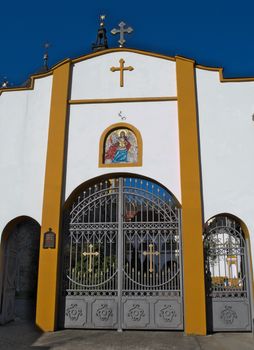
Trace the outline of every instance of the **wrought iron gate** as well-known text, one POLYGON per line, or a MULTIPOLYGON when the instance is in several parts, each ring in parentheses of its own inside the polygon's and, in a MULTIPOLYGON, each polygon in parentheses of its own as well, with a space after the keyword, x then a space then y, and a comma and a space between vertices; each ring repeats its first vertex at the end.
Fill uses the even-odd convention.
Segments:
POLYGON ((249 286, 246 242, 244 238, 240 224, 232 218, 225 216, 219 216, 214 218, 209 222, 206 230, 204 239, 206 264, 207 304, 208 326, 211 331, 246 331, 251 330, 251 314, 249 286))
POLYGON ((183 315, 181 277, 180 209, 177 208, 169 192, 157 185, 149 181, 135 178, 118 178, 108 180, 91 187, 81 195, 73 205, 70 215, 70 221, 66 236, 65 255, 66 294, 65 301, 65 327, 72 328, 109 328, 124 329, 128 328, 153 329, 183 329, 183 315))

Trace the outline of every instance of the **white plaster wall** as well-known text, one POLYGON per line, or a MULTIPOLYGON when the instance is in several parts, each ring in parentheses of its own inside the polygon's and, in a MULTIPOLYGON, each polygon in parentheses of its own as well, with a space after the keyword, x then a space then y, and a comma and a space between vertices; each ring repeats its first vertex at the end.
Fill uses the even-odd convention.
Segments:
POLYGON ((197 91, 200 132, 201 154, 202 176, 205 220, 219 213, 230 213, 235 215, 245 222, 250 232, 253 258, 254 258, 254 188, 253 184, 254 180, 254 123, 251 118, 254 112, 254 82, 222 83, 219 82, 219 73, 197 69, 196 73, 197 81, 197 91))
POLYGON ((18 216, 25 215, 30 216, 41 223, 42 207, 44 184, 45 168, 47 145, 50 105, 51 94, 52 76, 35 80, 34 90, 5 92, 0 97, 0 195, 0 236, 7 223, 18 216))
POLYGON ((151 97, 172 96, 176 96, 176 73, 175 62, 167 60, 129 52, 117 52, 115 53, 110 53, 77 63, 73 67, 71 99, 75 100, 82 99, 109 98, 151 97), (119 67, 119 61, 122 57, 125 61, 125 67, 130 66, 134 66, 134 71, 124 71, 124 87, 120 87, 120 72, 111 72, 110 69, 112 66, 119 67))
POLYGON ((68 148, 67 165, 66 199, 75 188, 85 181, 100 175, 110 173, 122 171, 134 173, 150 177, 158 181, 167 187, 176 197, 181 203, 180 178, 179 151, 177 101, 167 102, 122 103, 104 104, 72 105, 70 109, 70 118, 68 148), (99 154, 99 145, 100 137, 105 129, 111 125, 122 121, 118 116, 119 110, 127 119, 124 121, 133 125, 140 131, 143 141, 143 167, 98 168, 99 154))

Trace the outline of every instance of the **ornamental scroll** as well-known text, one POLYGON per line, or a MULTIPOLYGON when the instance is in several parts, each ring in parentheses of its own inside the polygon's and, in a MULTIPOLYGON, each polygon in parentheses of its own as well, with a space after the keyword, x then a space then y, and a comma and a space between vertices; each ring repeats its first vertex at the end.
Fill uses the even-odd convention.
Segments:
POLYGON ((114 130, 106 137, 104 147, 104 154, 103 158, 104 164, 134 164, 138 162, 138 145, 136 135, 130 130, 126 128, 120 128, 114 130))

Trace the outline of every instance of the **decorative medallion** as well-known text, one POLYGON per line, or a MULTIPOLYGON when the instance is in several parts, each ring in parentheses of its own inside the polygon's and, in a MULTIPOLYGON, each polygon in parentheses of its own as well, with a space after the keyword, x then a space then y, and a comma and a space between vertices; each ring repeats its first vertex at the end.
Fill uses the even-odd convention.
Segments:
POLYGON ((133 305, 133 307, 129 310, 128 315, 129 318, 130 316, 132 320, 135 321, 140 321, 142 317, 146 316, 144 311, 140 306, 139 304, 135 304, 137 305, 133 305))
POLYGON ((65 314, 69 317, 71 321, 77 321, 80 316, 83 316, 83 313, 81 308, 76 304, 71 304, 71 306, 67 308, 65 314))
POLYGON ((107 137, 105 142, 104 155, 104 164, 129 163, 137 163, 138 159, 138 152, 137 139, 134 133, 130 130, 126 128, 120 128, 122 129, 117 129, 111 132, 107 137))
POLYGON ((227 306, 227 304, 224 309, 224 310, 221 311, 220 318, 223 320, 224 324, 229 325, 233 324, 235 318, 236 320, 237 318, 237 313, 233 310, 231 306, 227 306))
POLYGON ((112 309, 106 304, 102 304, 100 308, 99 307, 96 313, 96 316, 102 321, 108 321, 111 316, 112 318, 113 314, 112 309))
POLYGON ((164 321, 168 322, 172 322, 173 318, 177 316, 175 309, 171 306, 173 305, 164 305, 164 306, 160 311, 159 315, 164 321))

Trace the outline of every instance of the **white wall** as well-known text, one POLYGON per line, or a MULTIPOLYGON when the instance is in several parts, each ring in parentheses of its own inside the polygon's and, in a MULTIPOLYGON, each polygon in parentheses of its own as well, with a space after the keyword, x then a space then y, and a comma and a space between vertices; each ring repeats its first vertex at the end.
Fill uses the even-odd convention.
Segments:
POLYGON ((122 171, 134 173, 150 177, 158 181, 167 187, 176 197, 181 203, 180 178, 179 151, 177 101, 167 102, 122 103, 104 104, 72 105, 70 109, 70 118, 68 148, 67 163, 67 173, 66 198, 78 186, 85 181, 94 177, 104 174, 122 171), (118 115, 119 111, 128 118, 124 121, 133 125, 140 131, 143 141, 143 167, 98 168, 99 154, 99 145, 100 137, 105 129, 111 125, 122 121, 118 115))
POLYGON ((205 220, 219 213, 230 213, 235 215, 245 222, 250 232, 252 248, 252 255, 254 259, 254 188, 253 184, 254 180, 254 123, 251 118, 254 112, 254 82, 242 82, 220 83, 218 72, 206 71, 198 68, 196 72, 197 78, 197 91, 200 131, 201 153, 202 175, 205 220))
POLYGON ((75 64, 73 68, 72 88, 71 93, 71 99, 76 100, 80 99, 111 98, 149 97, 176 96, 176 73, 175 62, 167 60, 129 52, 117 52, 115 53, 110 53, 83 61, 75 64), (111 72, 110 69, 112 66, 119 67, 119 61, 122 57, 125 61, 125 67, 130 66, 134 67, 134 71, 124 71, 124 87, 120 87, 120 72, 111 72))
POLYGON ((52 78, 51 76, 35 80, 34 90, 5 92, 0 97, 0 172, 1 176, 0 187, 0 235, 8 222, 18 216, 25 215, 30 216, 41 223, 42 203, 44 186, 45 166, 47 145, 52 78))

